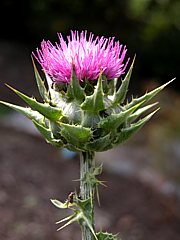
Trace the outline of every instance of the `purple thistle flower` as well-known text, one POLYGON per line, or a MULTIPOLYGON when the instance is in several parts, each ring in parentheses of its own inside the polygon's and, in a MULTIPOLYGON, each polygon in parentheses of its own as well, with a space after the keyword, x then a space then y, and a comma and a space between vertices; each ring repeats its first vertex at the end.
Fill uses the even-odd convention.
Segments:
POLYGON ((41 50, 37 49, 37 54, 36 58, 42 67, 44 72, 49 75, 55 83, 62 82, 69 83, 71 75, 72 69, 72 64, 74 65, 74 69, 77 77, 82 82, 84 79, 93 80, 97 80, 101 70, 103 74, 108 80, 111 79, 120 77, 124 73, 129 60, 129 58, 124 65, 123 62, 127 51, 126 46, 121 45, 118 41, 114 42, 114 37, 112 38, 98 37, 94 38, 94 34, 90 33, 88 38, 87 31, 83 31, 80 33, 77 31, 71 31, 71 36, 67 36, 67 44, 60 33, 58 34, 59 40, 59 45, 57 42, 54 46, 50 41, 42 41, 41 46, 41 50))

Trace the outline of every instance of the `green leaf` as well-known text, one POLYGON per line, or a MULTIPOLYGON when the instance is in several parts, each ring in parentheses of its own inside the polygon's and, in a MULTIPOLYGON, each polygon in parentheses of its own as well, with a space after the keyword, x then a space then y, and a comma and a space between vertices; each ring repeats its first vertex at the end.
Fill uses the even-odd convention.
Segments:
POLYGON ((165 84, 164 84, 161 86, 149 92, 138 98, 134 99, 129 103, 125 106, 127 110, 128 109, 132 107, 138 103, 142 101, 144 101, 144 103, 148 102, 150 100, 161 91, 168 85, 173 81, 175 80, 175 78, 173 79, 165 84))
POLYGON ((96 113, 105 109, 105 107, 103 99, 104 96, 102 84, 102 73, 100 73, 97 85, 95 89, 93 94, 89 96, 86 96, 85 101, 81 104, 81 108, 84 110, 91 112, 96 113))
POLYGON ((60 132, 63 137, 68 141, 66 142, 70 142, 72 145, 81 147, 84 143, 89 141, 92 136, 92 132, 91 132, 90 128, 86 128, 81 126, 82 125, 71 125, 63 123, 60 123, 61 128, 61 132, 60 132))
POLYGON ((121 131, 118 135, 117 133, 117 138, 115 142, 114 141, 115 145, 122 143, 128 139, 139 130, 143 127, 145 123, 149 121, 152 116, 159 110, 159 108, 157 109, 142 119, 141 119, 137 122, 130 125, 132 126, 122 129, 121 131))
POLYGON ((114 105, 112 106, 118 105, 124 102, 128 89, 129 84, 131 75, 132 73, 133 66, 135 61, 135 56, 129 70, 121 84, 118 90, 116 90, 118 91, 114 93, 114 97, 112 105, 114 105))
POLYGON ((90 215, 92 211, 91 204, 91 198, 90 198, 83 200, 79 198, 76 198, 76 202, 78 207, 84 212, 85 212, 89 213, 86 215, 90 215))
POLYGON ((129 109, 116 114, 112 114, 109 116, 101 120, 98 125, 99 128, 102 128, 108 131, 111 131, 113 129, 117 129, 122 123, 126 121, 126 120, 138 107, 144 103, 143 101, 130 108, 131 109, 129 109))
POLYGON ((103 151, 104 151, 111 148, 112 146, 112 140, 111 133, 110 133, 106 135, 105 136, 92 141, 92 142, 87 143, 85 147, 87 150, 100 152, 103 151))
POLYGON ((138 118, 139 116, 143 114, 148 110, 158 104, 158 102, 152 104, 150 104, 141 108, 140 108, 132 114, 129 116, 127 120, 129 121, 127 122, 132 122, 138 118))
POLYGON ((95 232, 90 220, 84 215, 82 216, 86 224, 90 230, 96 240, 98 240, 98 239, 95 232))
POLYGON ((72 71, 70 83, 68 86, 67 92, 67 96, 70 98, 75 99, 81 103, 82 103, 85 97, 84 89, 81 87, 79 81, 76 76, 74 69, 74 67, 72 67, 72 71))
POLYGON ((118 78, 115 78, 111 80, 108 80, 108 84, 109 92, 108 90, 109 95, 113 95, 116 91, 116 87, 118 80, 118 78))
POLYGON ((43 80, 42 80, 40 75, 38 71, 34 62, 33 58, 32 56, 32 61, 34 69, 35 75, 36 80, 39 91, 40 94, 43 100, 48 103, 49 102, 50 102, 49 94, 46 88, 43 80))
POLYGON ((59 139, 56 139, 54 138, 52 133, 50 129, 45 127, 41 124, 40 124, 37 122, 33 120, 31 121, 33 122, 35 126, 42 135, 46 140, 47 142, 52 144, 53 145, 57 147, 61 147, 63 146, 63 142, 59 139))
POLYGON ((43 115, 47 118, 53 121, 58 121, 63 115, 62 116, 62 112, 59 108, 53 107, 52 108, 49 104, 45 103, 40 103, 38 102, 34 99, 29 97, 15 89, 8 85, 7 86, 12 90, 21 98, 28 104, 29 104, 29 106, 33 108, 43 115))
POLYGON ((48 74, 45 73, 46 80, 48 85, 50 98, 51 98, 51 103, 56 104, 57 104, 61 95, 60 92, 56 91, 53 87, 53 82, 51 78, 50 78, 48 74))
POLYGON ((77 199, 77 205, 79 208, 81 213, 82 213, 81 217, 82 219, 85 223, 93 235, 96 240, 98 240, 98 239, 95 232, 93 227, 92 224, 92 212, 91 201, 92 199, 90 198, 85 200, 77 199))
POLYGON ((29 108, 19 106, 9 103, 1 101, 0 102, 0 103, 13 109, 19 112, 27 117, 31 120, 34 120, 39 123, 44 124, 44 116, 40 114, 40 113, 29 108))
POLYGON ((113 235, 112 233, 104 232, 100 232, 96 233, 96 235, 98 239, 99 240, 118 240, 117 235, 113 235))

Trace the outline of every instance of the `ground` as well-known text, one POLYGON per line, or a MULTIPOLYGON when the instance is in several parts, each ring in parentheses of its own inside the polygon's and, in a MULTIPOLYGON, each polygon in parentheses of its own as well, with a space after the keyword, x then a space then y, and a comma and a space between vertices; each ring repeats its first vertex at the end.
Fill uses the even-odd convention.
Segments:
MULTIPOLYGON (((27 134, 7 128, 1 127, 0 150, 0 213, 1 217, 0 226, 0 240, 52 240, 71 239, 73 240, 80 239, 80 232, 77 223, 57 233, 55 222, 68 214, 68 212, 56 209, 50 202, 50 198, 56 198, 61 200, 65 200, 70 192, 78 188, 78 182, 71 181, 79 178, 79 162, 77 156, 70 160, 66 160, 62 158, 60 151, 45 143, 43 139, 36 136, 31 136, 27 134)), ((116 233, 124 240, 179 240, 180 234, 180 213, 177 199, 163 195, 147 184, 141 182, 136 178, 121 176, 117 174, 113 174, 104 169, 101 179, 107 181, 107 187, 101 187, 100 192, 101 206, 96 205, 96 224, 97 228, 116 233)))

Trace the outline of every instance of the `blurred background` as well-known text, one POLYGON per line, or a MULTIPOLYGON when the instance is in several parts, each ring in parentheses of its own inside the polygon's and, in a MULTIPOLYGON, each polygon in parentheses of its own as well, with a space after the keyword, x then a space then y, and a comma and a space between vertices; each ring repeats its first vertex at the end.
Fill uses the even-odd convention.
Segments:
MULTIPOLYGON (((97 154, 97 161, 104 163, 104 172, 100 179, 107 181, 108 188, 100 188, 101 207, 97 206, 97 228, 120 233, 122 240, 156 240, 179 240, 180 234, 180 114, 179 76, 180 42, 180 0, 94 0, 90 1, 82 0, 28 0, 24 1, 0 0, 0 6, 1 11, 0 18, 0 99, 18 104, 25 105, 21 100, 5 87, 5 82, 31 96, 39 98, 31 62, 31 54, 40 44, 43 39, 54 42, 58 41, 57 32, 61 32, 65 36, 72 30, 87 30, 97 35, 109 37, 113 36, 128 48, 128 56, 132 58, 136 52, 137 56, 130 84, 129 95, 139 95, 176 77, 175 81, 154 100, 160 102, 161 109, 145 127, 131 140, 125 144, 111 151, 97 154)), ((0 214, 1 218, 0 227, 0 240, 16 240, 73 239, 80 238, 79 227, 75 225, 57 233, 54 222, 67 214, 52 207, 48 199, 53 198, 66 199, 69 192, 78 187, 78 183, 71 180, 79 178, 78 167, 79 167, 78 156, 68 152, 57 150, 45 143, 35 130, 30 121, 18 114, 0 105, 0 214)))

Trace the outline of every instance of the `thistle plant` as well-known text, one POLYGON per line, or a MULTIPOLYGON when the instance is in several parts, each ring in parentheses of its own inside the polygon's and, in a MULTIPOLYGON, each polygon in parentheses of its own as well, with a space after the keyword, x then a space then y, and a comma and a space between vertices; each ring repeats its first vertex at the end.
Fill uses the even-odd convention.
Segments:
POLYGON ((71 209, 73 214, 57 222, 59 225, 58 231, 76 221, 81 227, 83 240, 115 240, 118 236, 105 232, 96 232, 94 218, 94 200, 96 195, 99 202, 98 186, 105 184, 97 178, 102 171, 102 165, 96 165, 95 160, 95 152, 105 151, 125 142, 141 128, 158 110, 157 103, 147 105, 147 102, 167 86, 171 81, 137 98, 133 98, 129 101, 125 100, 133 67, 134 60, 129 64, 129 59, 125 60, 127 49, 113 38, 95 37, 92 33, 72 31, 70 36, 67 37, 67 41, 64 40, 61 34, 58 34, 59 42, 54 45, 49 41, 42 41, 40 49, 37 49, 32 58, 37 84, 43 102, 39 102, 34 98, 28 96, 9 86, 13 91, 29 105, 29 107, 23 107, 1 101, 1 103, 20 112, 30 119, 47 142, 58 148, 66 148, 80 154, 80 190, 70 194, 65 202, 54 199, 51 200, 56 207, 62 209, 71 209), (33 59, 35 59, 41 66, 45 76, 46 82, 44 82, 37 69, 33 59), (151 113, 146 114, 147 111, 151 113))

